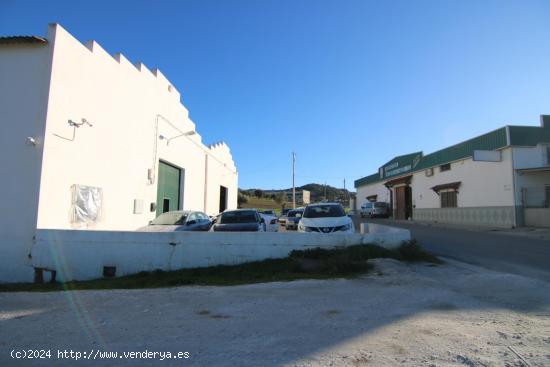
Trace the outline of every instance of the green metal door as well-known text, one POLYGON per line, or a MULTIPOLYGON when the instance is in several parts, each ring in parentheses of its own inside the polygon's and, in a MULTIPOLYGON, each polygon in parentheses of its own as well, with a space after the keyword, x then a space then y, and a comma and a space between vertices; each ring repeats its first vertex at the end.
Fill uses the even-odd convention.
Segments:
POLYGON ((159 164, 158 180, 157 199, 157 216, 165 212, 180 209, 180 198, 181 176, 181 169, 178 168, 164 162, 160 161, 159 164))

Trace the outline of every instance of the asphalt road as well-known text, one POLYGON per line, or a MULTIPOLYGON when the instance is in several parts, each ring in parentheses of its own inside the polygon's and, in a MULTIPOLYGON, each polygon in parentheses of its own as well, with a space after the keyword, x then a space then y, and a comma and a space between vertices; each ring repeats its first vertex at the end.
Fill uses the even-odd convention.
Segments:
POLYGON ((410 229, 412 238, 416 239, 421 246, 437 256, 445 257, 481 266, 493 270, 502 271, 537 278, 550 282, 550 240, 533 238, 497 232, 461 229, 381 219, 367 219, 355 218, 355 224, 359 229, 359 223, 372 221, 376 223, 385 224, 410 229))

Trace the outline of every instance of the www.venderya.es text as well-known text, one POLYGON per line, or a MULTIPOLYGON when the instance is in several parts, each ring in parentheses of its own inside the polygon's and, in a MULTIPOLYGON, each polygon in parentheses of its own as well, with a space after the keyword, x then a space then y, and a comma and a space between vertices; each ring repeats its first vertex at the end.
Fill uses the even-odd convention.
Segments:
POLYGON ((12 359, 57 359, 80 360, 120 359, 153 359, 157 360, 178 359, 187 359, 191 358, 191 354, 187 352, 151 351, 147 350, 139 351, 125 351, 121 352, 113 351, 92 350, 86 351, 77 351, 70 349, 61 350, 43 349, 15 349, 10 352, 12 359))

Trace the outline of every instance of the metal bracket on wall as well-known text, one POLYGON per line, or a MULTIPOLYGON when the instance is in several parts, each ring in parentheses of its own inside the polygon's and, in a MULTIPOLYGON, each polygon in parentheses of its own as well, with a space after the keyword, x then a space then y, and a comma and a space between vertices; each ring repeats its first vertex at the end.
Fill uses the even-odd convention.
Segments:
POLYGON ((85 124, 89 126, 89 127, 93 127, 93 125, 84 118, 82 118, 80 123, 75 122, 69 119, 68 122, 69 126, 72 126, 73 128, 72 138, 68 138, 54 133, 52 134, 60 138, 71 142, 75 140, 76 130, 78 128, 85 124))

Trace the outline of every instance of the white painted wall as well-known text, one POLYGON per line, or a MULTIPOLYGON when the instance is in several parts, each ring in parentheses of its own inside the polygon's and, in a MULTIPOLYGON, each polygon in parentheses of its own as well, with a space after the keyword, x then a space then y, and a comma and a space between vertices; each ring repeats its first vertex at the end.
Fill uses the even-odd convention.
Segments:
POLYGON ((159 159, 184 169, 183 209, 206 210, 208 214, 217 214, 219 205, 219 184, 229 188, 229 208, 237 208, 237 172, 226 144, 220 144, 212 149, 202 144, 200 135, 182 136, 171 141, 159 140, 155 131, 158 124, 158 134, 170 138, 195 129, 195 124, 191 121, 176 89, 158 70, 152 72, 139 62, 135 67, 122 55, 111 56, 95 42, 89 42, 86 47, 58 25, 51 25, 48 38, 53 40, 54 48, 51 88, 46 130, 38 222, 38 228, 75 228, 70 222, 71 186, 75 184, 94 186, 103 188, 103 204, 101 221, 85 227, 100 230, 132 230, 146 224, 156 215, 148 210, 150 202, 156 202, 157 180, 152 184, 148 180, 147 171, 154 168, 156 177, 159 159), (68 141, 57 136, 72 137, 72 129, 67 123, 68 118, 78 122, 82 117, 93 123, 93 127, 84 126, 77 129, 75 141, 68 141), (143 200, 145 208, 143 214, 133 214, 133 203, 135 199, 143 200), (205 163, 208 155, 208 169, 205 163))
POLYGON ((88 280, 102 277, 103 266, 116 266, 118 276, 127 275, 143 271, 151 271, 159 269, 167 271, 172 270, 219 265, 229 265, 272 258, 286 257, 291 251, 321 247, 328 248, 361 244, 378 244, 388 248, 398 247, 403 241, 410 241, 410 231, 378 225, 368 225, 372 233, 360 234, 280 233, 275 232, 259 233, 165 232, 161 233, 106 231, 37 230, 37 242, 32 251, 33 266, 44 269, 57 270, 57 280, 88 280))
POLYGON ((207 166, 208 170, 208 179, 207 204, 205 210, 208 214, 213 215, 218 214, 219 210, 219 196, 220 186, 228 187, 228 208, 233 209, 237 208, 238 185, 238 174, 231 158, 231 154, 226 144, 213 144, 210 148, 212 153, 209 157, 207 166), (231 166, 225 168, 226 162, 230 162, 231 166))
POLYGON ((550 208, 524 208, 525 222, 525 226, 540 227, 550 227, 550 208))
POLYGON ((542 187, 550 185, 550 171, 541 171, 537 172, 521 172, 517 174, 517 182, 520 189, 522 188, 537 187, 542 187))
POLYGON ((434 167, 434 175, 430 177, 425 176, 425 171, 415 172, 411 181, 413 198, 413 204, 417 209, 430 208, 440 208, 440 197, 430 188, 438 185, 460 181, 459 193, 457 197, 459 207, 481 207, 514 206, 513 182, 513 174, 511 158, 511 148, 502 149, 502 162, 486 162, 474 161, 470 158, 451 163, 451 171, 440 172, 439 167, 434 167))
POLYGON ((357 210, 359 210, 364 203, 368 201, 366 196, 377 195, 377 201, 385 202, 389 204, 390 202, 390 192, 384 185, 385 180, 381 182, 378 182, 373 184, 361 186, 357 188, 357 210))
MULTIPOLYGON (((461 185, 459 189, 458 202, 458 207, 475 207, 508 206, 514 205, 512 177, 511 148, 502 149, 502 162, 484 162, 474 161, 470 158, 451 163, 451 171, 440 172, 439 167, 434 167, 434 176, 427 177, 424 170, 415 172, 411 180, 413 203, 418 209, 429 208, 440 208, 440 197, 430 188, 437 185, 460 181, 461 185)), ((372 195, 378 195, 378 201, 390 202, 390 195, 383 181, 372 184, 357 187, 358 207, 367 201, 366 197, 372 195)), ((399 177, 391 177, 394 179, 399 177)))
POLYGON ((228 188, 228 208, 237 208, 238 175, 229 148, 223 142, 210 147, 203 144, 199 134, 175 139, 168 146, 165 140, 159 140, 155 131, 158 123, 158 133, 170 138, 196 128, 186 109, 180 102, 180 94, 158 70, 150 71, 141 63, 133 65, 122 54, 111 56, 94 41, 83 45, 60 26, 55 24, 48 27, 48 45, 0 45, 0 146, 2 150, 4 171, 9 172, 0 183, 4 195, 2 208, 8 213, 0 223, 0 281, 30 281, 33 273, 28 256, 36 228, 76 228, 70 222, 71 188, 73 184, 95 186, 103 189, 103 213, 99 222, 78 228, 110 230, 132 230, 146 224, 156 213, 148 211, 149 203, 156 201, 157 182, 149 183, 147 170, 153 168, 158 172, 158 159, 164 160, 185 170, 183 209, 205 210, 209 214, 218 214, 220 184, 228 188), (77 129, 74 142, 61 137, 72 139, 73 129, 66 123, 70 119, 79 123, 83 117, 91 122, 93 127, 84 126, 77 129), (140 214, 133 214, 134 199, 143 200, 145 211, 140 214), (26 136, 33 136, 39 143, 34 147, 25 145, 26 136))
POLYGON ((538 172, 518 172, 516 175, 517 195, 518 205, 525 205, 525 195, 529 195, 532 199, 534 195, 538 197, 538 201, 544 202, 545 198, 545 187, 550 185, 550 171, 540 171, 538 172), (527 193, 525 191, 531 191, 527 193))
POLYGON ((41 166, 50 69, 49 59, 52 45, 20 44, 18 45, 0 45, 0 146, 2 150, 2 179, 0 180, 1 204, 3 214, 0 223, 0 282, 32 281, 33 273, 29 257, 36 225, 41 166), (36 140, 37 146, 26 144, 26 137, 32 137, 36 140))
POLYGON ((534 147, 513 147, 514 163, 514 169, 524 169, 542 167, 550 165, 547 154, 547 148, 548 144, 540 144, 534 147))

